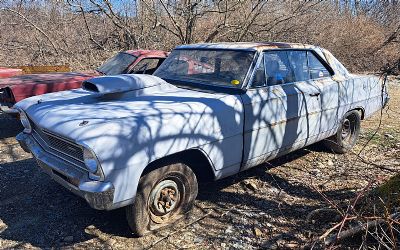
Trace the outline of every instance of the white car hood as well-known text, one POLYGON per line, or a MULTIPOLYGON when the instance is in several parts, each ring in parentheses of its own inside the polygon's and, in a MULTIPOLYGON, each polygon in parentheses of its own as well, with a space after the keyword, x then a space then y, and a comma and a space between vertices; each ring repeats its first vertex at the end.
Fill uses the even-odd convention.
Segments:
MULTIPOLYGON (((85 140, 87 135, 92 134, 94 129, 104 129, 103 133, 107 133, 105 124, 110 123, 123 122, 127 126, 134 126, 142 120, 157 119, 162 119, 164 123, 178 114, 191 114, 194 112, 206 112, 206 110, 219 105, 220 101, 227 94, 215 93, 208 93, 179 88, 169 84, 158 77, 159 81, 155 85, 153 81, 150 85, 143 84, 135 90, 127 92, 128 88, 123 90, 124 93, 117 92, 105 87, 103 88, 104 92, 97 93, 81 89, 47 94, 26 99, 16 104, 16 107, 25 111, 32 121, 40 127, 74 140, 85 140)), ((100 77, 102 83, 107 77, 100 77)), ((134 78, 142 78, 138 75, 134 78)), ((157 78, 152 75, 151 78, 157 78)))

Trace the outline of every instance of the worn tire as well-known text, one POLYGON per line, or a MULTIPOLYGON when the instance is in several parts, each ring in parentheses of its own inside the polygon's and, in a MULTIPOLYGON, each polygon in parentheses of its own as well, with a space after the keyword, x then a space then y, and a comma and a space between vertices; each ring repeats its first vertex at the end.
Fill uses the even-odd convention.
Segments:
POLYGON ((155 169, 143 175, 140 179, 134 204, 126 207, 126 215, 129 227, 135 236, 142 236, 172 224, 183 217, 192 208, 198 192, 198 186, 196 177, 193 171, 187 166, 181 163, 177 163, 155 169), (160 205, 164 200, 166 205, 160 205))
POLYGON ((324 140, 324 144, 330 149, 336 153, 342 154, 348 152, 353 148, 357 141, 359 136, 360 130, 361 118, 359 112, 353 110, 346 113, 339 126, 336 134, 324 140))

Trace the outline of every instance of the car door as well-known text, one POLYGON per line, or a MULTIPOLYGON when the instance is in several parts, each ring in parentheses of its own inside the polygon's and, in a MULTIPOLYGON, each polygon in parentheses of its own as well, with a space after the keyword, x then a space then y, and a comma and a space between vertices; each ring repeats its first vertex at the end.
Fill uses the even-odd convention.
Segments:
POLYGON ((339 97, 340 91, 343 87, 341 82, 337 81, 332 78, 333 74, 332 70, 322 57, 321 57, 316 53, 312 51, 307 51, 307 55, 310 78, 309 83, 319 90, 320 94, 318 97, 321 108, 320 112, 308 115, 311 122, 317 122, 316 126, 314 126, 315 130, 310 133, 315 135, 314 141, 320 140, 335 132, 339 120, 341 116, 339 113, 340 99, 339 97))
POLYGON ((260 56, 253 74, 250 87, 242 97, 244 105, 245 118, 244 133, 244 152, 242 169, 246 169, 259 164, 291 150, 298 148, 308 144, 311 131, 316 131, 317 122, 309 122, 308 116, 313 112, 319 112, 321 107, 318 101, 319 90, 308 82, 309 78, 306 51, 299 52, 297 58, 292 55, 292 60, 297 59, 298 61, 297 65, 292 65, 289 60, 289 51, 283 50, 264 51, 260 56))

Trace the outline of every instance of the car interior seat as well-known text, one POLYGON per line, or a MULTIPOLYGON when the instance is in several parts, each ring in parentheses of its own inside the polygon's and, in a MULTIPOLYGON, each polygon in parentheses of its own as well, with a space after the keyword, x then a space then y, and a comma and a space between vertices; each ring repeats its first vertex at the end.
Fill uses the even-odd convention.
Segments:
POLYGON ((268 60, 270 61, 266 64, 267 80, 267 85, 270 86, 280 84, 284 83, 282 78, 277 79, 280 74, 279 67, 279 63, 275 60, 268 60))

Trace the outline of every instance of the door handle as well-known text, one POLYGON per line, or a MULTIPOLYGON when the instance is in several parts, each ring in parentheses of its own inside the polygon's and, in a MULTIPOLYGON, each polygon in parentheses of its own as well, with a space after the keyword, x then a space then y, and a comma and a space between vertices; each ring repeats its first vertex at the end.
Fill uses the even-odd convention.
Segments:
POLYGON ((316 93, 310 93, 308 94, 313 97, 317 97, 321 94, 318 92, 314 92, 316 93))

